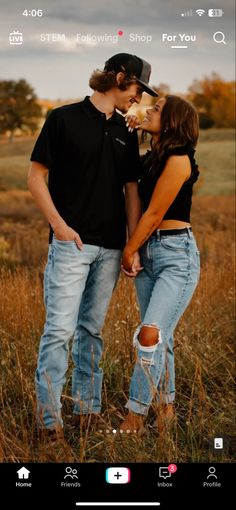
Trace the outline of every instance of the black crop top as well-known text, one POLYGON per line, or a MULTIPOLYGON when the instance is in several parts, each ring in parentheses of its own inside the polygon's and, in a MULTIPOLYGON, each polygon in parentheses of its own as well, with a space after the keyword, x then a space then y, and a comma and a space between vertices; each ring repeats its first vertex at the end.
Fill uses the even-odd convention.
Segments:
POLYGON ((168 219, 190 222, 190 214, 192 199, 192 192, 193 184, 197 181, 199 173, 197 164, 196 163, 194 157, 195 150, 190 146, 186 145, 169 150, 162 158, 160 161, 154 162, 153 151, 149 150, 147 152, 142 159, 142 164, 143 174, 139 182, 139 192, 143 205, 143 213, 147 210, 157 181, 163 171, 169 157, 173 155, 188 155, 191 163, 191 174, 188 180, 184 182, 179 192, 162 219, 168 219))

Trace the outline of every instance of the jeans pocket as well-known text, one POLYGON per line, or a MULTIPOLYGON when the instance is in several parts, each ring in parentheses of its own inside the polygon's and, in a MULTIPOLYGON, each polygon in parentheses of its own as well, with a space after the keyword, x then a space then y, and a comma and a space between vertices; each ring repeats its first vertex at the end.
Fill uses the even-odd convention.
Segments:
POLYGON ((54 257, 59 256, 63 258, 64 258, 65 263, 67 257, 75 256, 80 251, 75 241, 74 240, 70 241, 66 241, 57 239, 54 235, 52 241, 52 248, 54 255, 54 257))
POLYGON ((186 236, 182 236, 176 235, 178 236, 170 236, 162 237, 160 241, 162 247, 173 251, 184 251, 187 249, 188 245, 188 237, 186 236))
POLYGON ((76 244, 74 239, 72 240, 66 241, 68 240, 61 240, 56 238, 54 233, 53 235, 53 239, 52 237, 53 242, 57 244, 58 243, 60 245, 66 245, 64 246, 74 245, 76 244))
POLYGON ((53 239, 57 242, 62 243, 66 243, 66 244, 70 243, 74 243, 75 241, 74 239, 72 240, 67 241, 69 240, 61 240, 56 238, 54 233, 53 235, 53 239))

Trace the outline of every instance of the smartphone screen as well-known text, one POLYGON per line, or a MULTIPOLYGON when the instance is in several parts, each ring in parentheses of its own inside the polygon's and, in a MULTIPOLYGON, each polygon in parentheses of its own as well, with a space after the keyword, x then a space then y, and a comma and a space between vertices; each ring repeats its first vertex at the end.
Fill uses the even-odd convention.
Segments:
POLYGON ((232 499, 235 447, 234 258, 235 84, 235 5, 233 0, 224 1, 114 0, 30 0, 0 0, 0 334, 1 338, 0 365, 1 388, 0 447, 2 493, 10 506, 16 503, 27 509, 37 504, 71 509, 90 507, 190 508, 195 503, 199 509, 209 500, 214 508, 224 508, 232 499))

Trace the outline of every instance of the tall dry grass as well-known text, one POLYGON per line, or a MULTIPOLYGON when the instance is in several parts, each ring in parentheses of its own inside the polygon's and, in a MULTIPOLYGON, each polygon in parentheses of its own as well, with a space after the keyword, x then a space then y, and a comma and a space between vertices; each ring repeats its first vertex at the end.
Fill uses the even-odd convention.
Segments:
MULTIPOLYGON (((69 460, 91 462, 142 462, 233 461, 233 453, 230 448, 222 453, 214 453, 209 446, 209 440, 214 437, 233 436, 235 417, 234 380, 234 310, 233 306, 234 290, 234 242, 233 233, 234 201, 232 197, 194 197, 193 226, 202 257, 202 270, 200 282, 190 306, 178 324, 175 336, 176 374, 176 407, 177 417, 171 430, 164 430, 158 434, 151 426, 156 410, 153 404, 148 420, 149 433, 142 439, 116 434, 103 434, 72 430, 71 425, 72 404, 71 399, 71 363, 63 395, 63 407, 66 437, 70 446, 60 450, 36 449, 33 444, 33 432, 35 424, 35 406, 34 373, 36 365, 38 345, 44 322, 44 309, 42 295, 42 273, 47 251, 47 227, 35 212, 31 202, 24 196, 25 217, 12 199, 12 214, 6 215, 0 229, 0 236, 8 241, 8 248, 2 255, 0 275, 0 334, 1 338, 0 365, 1 388, 0 393, 0 458, 6 462, 42 462, 49 459, 56 462, 69 460)), ((102 363, 104 371, 103 404, 104 417, 114 429, 118 428, 123 416, 134 359, 132 344, 132 333, 139 320, 139 314, 132 282, 122 276, 112 299, 104 328, 104 355, 102 363)))

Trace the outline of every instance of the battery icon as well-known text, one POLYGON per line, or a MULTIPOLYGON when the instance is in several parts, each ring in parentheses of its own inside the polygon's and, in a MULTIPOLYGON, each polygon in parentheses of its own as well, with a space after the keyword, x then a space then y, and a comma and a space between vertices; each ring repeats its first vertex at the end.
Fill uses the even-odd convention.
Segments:
POLYGON ((224 13, 225 12, 221 9, 209 9, 208 12, 208 16, 211 17, 222 17, 224 13))

